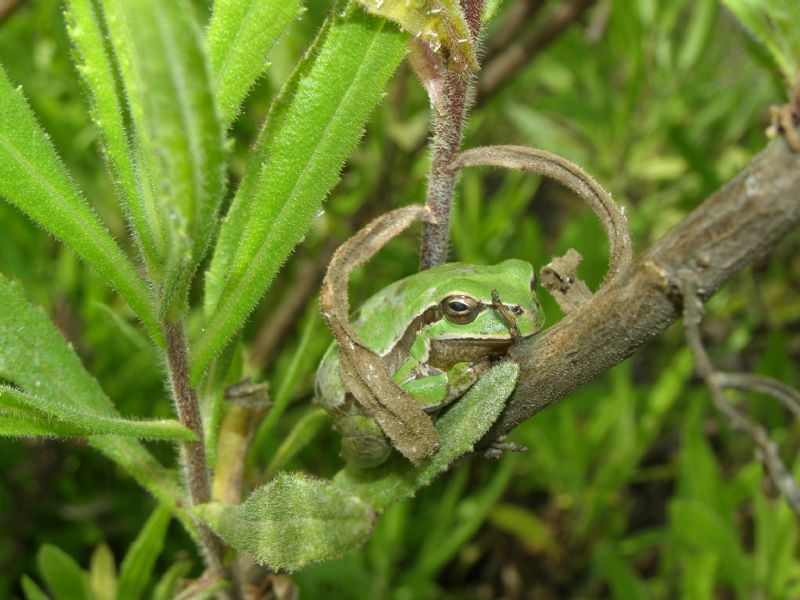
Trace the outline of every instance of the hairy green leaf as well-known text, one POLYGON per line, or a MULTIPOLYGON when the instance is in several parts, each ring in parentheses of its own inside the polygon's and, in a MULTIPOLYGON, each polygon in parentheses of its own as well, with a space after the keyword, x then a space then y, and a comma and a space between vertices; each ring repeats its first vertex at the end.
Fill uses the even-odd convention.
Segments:
POLYGON ((237 193, 221 231, 206 283, 206 314, 210 316, 200 340, 194 345, 192 377, 196 382, 210 361, 242 325, 296 244, 302 239, 318 213, 321 202, 338 180, 341 167, 361 136, 366 119, 381 97, 383 88, 405 54, 405 36, 384 20, 375 19, 352 5, 342 16, 337 10, 319 52, 310 68, 302 69, 286 109, 276 109, 281 122, 273 128, 268 122, 265 128, 272 134, 257 145, 244 182, 237 193))
POLYGON ((83 198, 61 162, 47 136, 38 125, 20 90, 15 90, 1 66, 0 69, 0 195, 64 243, 94 269, 123 297, 156 339, 160 339, 155 315, 147 288, 129 260, 83 198))
POLYGON ((265 58, 281 34, 299 12, 301 0, 215 0, 207 35, 209 55, 216 83, 216 97, 223 124, 227 130, 236 116, 241 104, 251 87, 267 66, 265 58))
MULTIPOLYGON (((42 309, 29 304, 19 285, 0 275, 0 344, 0 377, 30 393, 48 399, 55 399, 88 415, 110 419, 119 419, 118 413, 97 382, 83 367, 77 355, 62 337, 42 309)), ((176 473, 163 467, 137 440, 113 435, 92 435, 87 438, 91 445, 123 468, 144 487, 160 500, 173 508, 191 533, 197 532, 184 511, 177 506, 182 495, 176 473)), ((9 413, 4 408, 0 413, 0 430, 4 424, 3 413, 9 413)), ((36 426, 36 421, 22 422, 27 427, 36 426)), ((53 427, 62 421, 51 421, 46 427, 53 427)), ((43 435, 60 435, 55 431, 43 435)))
POLYGON ((37 557, 37 562, 40 573, 50 591, 57 600, 93 600, 89 583, 88 575, 82 570, 75 560, 58 547, 45 543, 39 550, 37 557))
POLYGON ((337 474, 332 484, 344 493, 361 498, 377 511, 382 511, 390 505, 411 495, 418 489, 427 485, 442 472, 446 471, 457 458, 470 451, 489 429, 502 412, 506 400, 514 390, 519 370, 515 362, 506 361, 495 365, 474 384, 471 389, 437 420, 436 428, 440 441, 439 450, 416 468, 400 456, 395 457, 380 467, 373 469, 360 469, 348 466, 337 474))
POLYGON ((124 122, 126 107, 115 77, 116 64, 106 44, 104 23, 92 0, 67 0, 65 15, 68 33, 74 45, 78 69, 89 93, 90 110, 93 121, 101 135, 103 152, 130 225, 146 263, 152 266, 157 262, 158 255, 147 230, 148 226, 143 202, 138 192, 134 157, 124 122))
POLYGON ((312 479, 300 473, 280 473, 272 482, 255 490, 242 505, 230 508, 218 502, 195 507, 195 512, 204 520, 230 545, 274 569, 297 570, 311 562, 333 558, 363 543, 371 531, 374 516, 368 505, 322 481, 312 479))
POLYGON ((224 156, 222 126, 217 114, 203 37, 186 1, 141 0, 135 3, 124 0, 104 0, 108 26, 121 72, 133 122, 141 193, 144 198, 147 227, 141 234, 152 236, 145 245, 157 248, 162 271, 150 273, 158 288, 161 317, 176 319, 183 309, 190 280, 217 229, 217 215, 224 188, 224 156))
POLYGON ((133 600, 140 598, 152 574, 152 570, 156 560, 162 551, 165 537, 171 518, 170 510, 160 505, 153 512, 139 534, 131 545, 121 565, 118 587, 118 597, 133 600))
POLYGON ((178 440, 195 440, 197 435, 176 420, 145 420, 141 421, 91 414, 72 404, 64 402, 56 398, 47 399, 27 393, 6 385, 0 384, 0 407, 10 409, 22 409, 30 412, 29 417, 36 418, 42 421, 44 426, 63 426, 65 432, 71 428, 75 432, 69 435, 83 436, 111 434, 145 439, 178 440))

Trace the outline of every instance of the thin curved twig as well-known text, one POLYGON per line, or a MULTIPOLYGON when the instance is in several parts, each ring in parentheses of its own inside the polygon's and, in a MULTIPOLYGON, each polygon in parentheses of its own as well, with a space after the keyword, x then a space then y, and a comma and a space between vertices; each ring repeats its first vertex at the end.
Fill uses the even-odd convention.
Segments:
POLYGON ((742 374, 724 374, 716 372, 701 340, 700 327, 703 311, 703 304, 695 284, 689 279, 685 279, 682 286, 684 313, 684 324, 687 340, 693 356, 697 370, 710 390, 715 406, 734 428, 746 434, 754 443, 758 449, 757 456, 764 466, 770 478, 796 514, 800 517, 800 487, 780 457, 778 445, 761 425, 752 420, 726 397, 725 388, 734 388, 746 391, 753 391, 772 396, 783 402, 788 400, 794 411, 797 407, 795 403, 800 396, 796 391, 781 383, 768 378, 742 374))
POLYGON ((374 418, 397 449, 414 464, 418 464, 438 447, 438 438, 431 419, 414 399, 395 384, 383 359, 362 343, 350 323, 348 285, 351 271, 366 262, 389 241, 417 221, 431 222, 432 218, 430 211, 425 206, 413 205, 391 211, 375 219, 340 246, 333 256, 322 284, 320 300, 323 315, 338 344, 342 382, 361 407, 374 418))
POLYGON ((555 180, 567 187, 583 200, 595 213, 601 221, 609 241, 609 267, 603 281, 603 285, 632 261, 632 245, 630 233, 623 209, 615 203, 608 192, 587 173, 577 165, 559 156, 546 151, 522 146, 503 145, 501 146, 485 146, 464 151, 453 161, 451 168, 455 170, 466 167, 479 166, 494 166, 523 171, 545 176, 555 180))

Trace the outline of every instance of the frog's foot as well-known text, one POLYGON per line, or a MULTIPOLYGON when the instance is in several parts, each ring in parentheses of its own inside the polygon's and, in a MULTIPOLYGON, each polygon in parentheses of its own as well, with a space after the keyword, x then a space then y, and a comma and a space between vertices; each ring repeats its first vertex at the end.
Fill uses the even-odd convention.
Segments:
POLYGON ((495 460, 501 458, 504 452, 525 452, 529 449, 527 447, 513 442, 507 442, 504 434, 490 444, 488 448, 484 452, 484 457, 495 460))
POLYGON ((800 152, 800 134, 797 130, 798 125, 800 125, 800 108, 791 104, 787 104, 779 107, 775 106, 770 107, 770 112, 771 122, 765 132, 767 137, 772 138, 782 135, 785 139, 790 149, 794 152, 800 152))
POLYGON ((392 447, 389 441, 384 435, 378 424, 370 417, 362 415, 350 415, 339 420, 336 424, 342 435, 341 450, 340 455, 350 465, 361 468, 371 468, 379 466, 386 461, 391 454, 392 447))

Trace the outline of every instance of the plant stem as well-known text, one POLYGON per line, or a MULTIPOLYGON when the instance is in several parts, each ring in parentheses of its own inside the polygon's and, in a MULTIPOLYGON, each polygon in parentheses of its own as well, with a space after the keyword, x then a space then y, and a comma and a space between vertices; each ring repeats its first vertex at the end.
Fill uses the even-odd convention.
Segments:
MULTIPOLYGON (((176 411, 180 422, 196 434, 198 440, 181 443, 182 464, 185 483, 188 489, 191 505, 203 504, 211 501, 211 490, 209 474, 205 451, 203 426, 196 393, 189 383, 188 363, 185 334, 183 324, 178 322, 164 324, 167 345, 166 349, 171 389, 176 411)), ((201 548, 208 568, 215 574, 224 577, 226 573, 223 563, 223 546, 221 540, 204 524, 198 521, 201 548)))
POLYGON ((461 143, 463 124, 466 114, 466 102, 469 79, 465 74, 447 72, 445 76, 442 97, 435 107, 434 128, 431 144, 432 150, 426 203, 435 219, 436 223, 426 223, 423 229, 420 257, 420 270, 443 264, 448 260, 450 216, 456 177, 456 172, 450 169, 450 165, 458 153, 461 143))
MULTIPOLYGON (((442 83, 442 94, 438 99, 434 99, 434 122, 431 143, 431 162, 427 193, 426 204, 437 222, 424 224, 420 253, 420 271, 446 262, 449 248, 450 215, 456 178, 456 172, 449 167, 459 151, 462 137, 463 125, 468 112, 467 107, 468 93, 472 79, 472 74, 468 72, 460 73, 446 69, 442 83)), ((461 0, 460 4, 475 45, 480 32, 480 17, 484 0, 461 0)))

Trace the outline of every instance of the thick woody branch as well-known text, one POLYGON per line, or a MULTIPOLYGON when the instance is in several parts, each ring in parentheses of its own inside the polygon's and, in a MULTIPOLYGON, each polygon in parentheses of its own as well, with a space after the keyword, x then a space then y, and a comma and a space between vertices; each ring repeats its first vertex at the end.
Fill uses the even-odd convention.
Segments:
POLYGON ((766 251, 800 224, 800 154, 790 152, 784 139, 774 141, 740 173, 710 197, 682 222, 613 279, 589 300, 545 332, 512 348, 509 354, 521 367, 519 383, 505 411, 486 438, 491 440, 510 431, 519 424, 631 355, 682 315, 681 281, 694 281, 700 297, 706 300, 741 269, 766 251))

